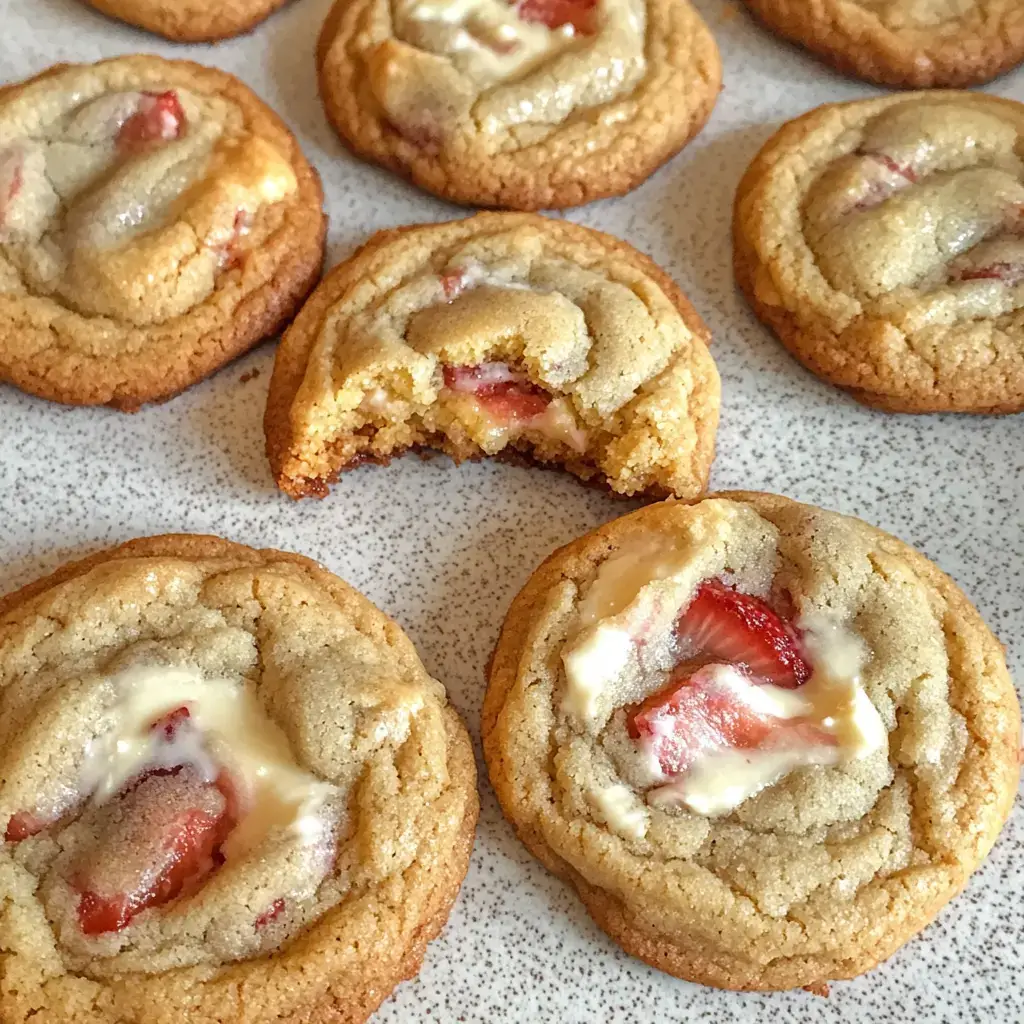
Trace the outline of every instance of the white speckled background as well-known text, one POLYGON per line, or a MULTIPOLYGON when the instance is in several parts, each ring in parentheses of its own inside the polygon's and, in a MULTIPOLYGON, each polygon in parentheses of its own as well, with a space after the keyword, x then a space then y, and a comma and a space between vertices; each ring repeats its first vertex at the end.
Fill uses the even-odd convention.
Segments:
MULTIPOLYGON (((170 531, 214 532, 248 544, 293 549, 323 561, 396 618, 410 632, 430 672, 442 680, 477 741, 485 663, 510 600, 535 566, 555 547, 631 507, 552 472, 413 459, 353 472, 325 502, 294 503, 275 492, 263 455, 262 410, 274 349, 268 344, 183 396, 135 415, 53 406, 0 386, 0 591, 6 592, 76 557, 134 536, 170 531)), ((869 96, 873 88, 838 76, 762 30, 731 0, 695 0, 717 36, 725 65, 725 88, 710 124, 692 145, 633 195, 569 213, 574 220, 618 234, 649 253, 677 278, 711 327, 725 394, 713 486, 770 490, 863 517, 920 548, 960 582, 1006 645, 1014 678, 1024 680, 1024 417, 893 416, 869 411, 804 372, 756 321, 733 289, 729 229, 732 195, 743 169, 777 124, 825 101, 869 96)), ((1024 1021, 1024 815, 1019 806, 989 861, 937 923, 872 974, 834 987, 828 1000, 802 993, 762 996, 724 993, 677 981, 627 957, 591 923, 576 899, 517 844, 484 783, 482 817, 471 870, 445 934, 430 947, 422 974, 385 1004, 378 1021, 677 1022, 804 1024, 1015 1023, 1024 1021)), ((138 50, 187 57, 232 71, 252 86, 292 126, 323 178, 331 222, 328 263, 337 262, 375 228, 457 216, 459 211, 349 157, 332 134, 316 98, 312 48, 331 0, 297 0, 248 37, 214 46, 176 47, 107 19, 74 0, 0 0, 0 79, 18 80, 59 61, 85 61, 138 50)), ((1024 101, 1024 69, 989 88, 1024 101)))

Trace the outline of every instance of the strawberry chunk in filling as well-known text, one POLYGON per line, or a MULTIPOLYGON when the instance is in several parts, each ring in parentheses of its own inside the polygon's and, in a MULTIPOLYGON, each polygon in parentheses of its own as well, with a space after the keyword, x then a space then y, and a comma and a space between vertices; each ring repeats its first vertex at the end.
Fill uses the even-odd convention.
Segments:
POLYGON ((775 687, 759 685, 740 673, 712 664, 691 675, 687 672, 673 674, 668 685, 629 711, 626 722, 629 735, 643 744, 657 762, 662 774, 669 777, 682 774, 708 755, 734 750, 775 752, 837 747, 837 739, 811 719, 799 713, 804 702, 780 700, 775 687))
POLYGON ((187 126, 186 116, 177 95, 172 89, 161 93, 145 92, 141 94, 136 112, 121 125, 116 137, 117 146, 124 151, 131 152, 154 142, 166 142, 181 138, 187 126))
POLYGON ((549 394, 531 383, 526 376, 513 370, 504 363, 494 362, 470 366, 445 366, 443 371, 445 387, 455 392, 473 395, 479 404, 494 418, 511 424, 524 425, 543 414, 552 400, 549 394))
POLYGON ((583 35, 593 35, 598 29, 598 7, 597 0, 519 0, 516 9, 520 18, 529 23, 540 23, 554 30, 569 26, 576 32, 583 35))
POLYGON ((143 910, 164 905, 201 885, 223 861, 221 848, 237 821, 230 785, 206 782, 188 766, 174 770, 149 774, 122 795, 109 811, 102 833, 97 835, 95 845, 83 853, 72 874, 72 887, 79 893, 78 920, 83 934, 94 936, 123 929, 143 910))
POLYGON ((48 826, 49 822, 28 811, 21 811, 12 815, 9 819, 5 830, 4 841, 10 843, 18 843, 39 834, 48 826))
POLYGON ((693 599, 678 619, 677 636, 689 644, 694 653, 704 655, 741 667, 755 677, 781 687, 794 688, 807 682, 813 670, 803 653, 800 638, 796 630, 760 598, 734 590, 717 580, 707 580, 700 585, 693 599))

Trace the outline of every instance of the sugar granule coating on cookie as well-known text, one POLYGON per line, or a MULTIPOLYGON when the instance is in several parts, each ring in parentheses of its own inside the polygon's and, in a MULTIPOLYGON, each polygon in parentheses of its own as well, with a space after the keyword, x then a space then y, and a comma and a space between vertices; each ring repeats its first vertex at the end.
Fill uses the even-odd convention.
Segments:
POLYGON ((553 554, 533 575, 509 611, 493 658, 482 724, 485 756, 500 804, 525 844, 550 870, 572 883, 597 923, 628 951, 675 976, 727 989, 787 989, 854 977, 885 959, 936 916, 987 854, 1010 812, 1017 788, 1020 712, 1001 646, 958 587, 922 555, 864 522, 771 495, 735 492, 693 503, 663 502, 610 523, 553 554))
POLYGON ((291 318, 320 275, 326 226, 319 180, 288 129, 249 89, 231 75, 191 63, 148 57, 120 57, 92 65, 58 66, 26 82, 0 89, 0 378, 46 399, 74 404, 107 404, 126 411, 176 394, 275 333, 291 318))
POLYGON ((478 808, 474 759, 466 731, 398 626, 347 585, 309 559, 206 537, 171 536, 138 540, 87 559, 0 601, 0 996, 5 1024, 28 1021, 145 1024, 306 1021, 364 1022, 398 982, 418 972, 426 944, 440 932, 467 869, 478 808))
POLYGON ((713 36, 688 0, 488 0, 412 2, 408 0, 338 0, 322 29, 318 51, 320 91, 329 119, 355 154, 398 172, 426 190, 460 203, 528 210, 571 206, 630 191, 685 145, 705 124, 721 86, 721 64, 713 36))
POLYGON ((746 4, 771 30, 802 45, 839 70, 880 84, 911 88, 960 87, 984 83, 1024 60, 1024 7, 1016 0, 791 0, 743 0, 746 4))
POLYGON ((285 4, 288 0, 222 0, 214 4, 206 0, 84 0, 91 6, 103 13, 176 42, 210 42, 232 37, 248 32, 285 4))
POLYGON ((678 288, 651 260, 621 241, 583 227, 530 214, 487 213, 466 220, 381 232, 328 275, 284 336, 276 358, 265 421, 269 459, 279 487, 294 497, 322 496, 342 472, 368 461, 385 462, 411 448, 441 448, 457 461, 501 454, 557 466, 621 494, 696 495, 704 489, 713 455, 721 389, 705 326, 678 288))
POLYGON ((1014 412, 1024 408, 1024 242, 1019 230, 1024 204, 1024 104, 981 94, 945 92, 907 94, 821 107, 783 126, 765 145, 739 184, 734 215, 734 258, 736 278, 760 318, 773 328, 785 346, 815 374, 851 392, 860 402, 892 411, 1014 412))

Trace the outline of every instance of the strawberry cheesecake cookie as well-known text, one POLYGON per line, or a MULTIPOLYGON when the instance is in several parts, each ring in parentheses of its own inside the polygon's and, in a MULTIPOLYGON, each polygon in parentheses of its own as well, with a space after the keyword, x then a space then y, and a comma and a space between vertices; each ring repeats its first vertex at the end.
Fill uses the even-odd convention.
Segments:
POLYGON ((282 6, 287 0, 222 0, 213 4, 207 0, 85 0, 91 6, 104 13, 134 26, 142 28, 176 42, 204 42, 220 40, 248 32, 282 6))
POLYGON ((706 122, 721 86, 721 63, 710 30, 687 0, 337 0, 321 33, 318 52, 320 91, 329 119, 356 154, 406 176, 422 188, 459 203, 529 210, 571 206, 630 191, 685 145, 706 122))
POLYGON ((678 977, 722 988, 764 990, 812 987, 858 975, 886 958, 934 918, 988 853, 1010 812, 1018 782, 1019 708, 1001 646, 954 583, 918 552, 860 521, 767 494, 735 492, 693 503, 663 502, 610 523, 553 554, 534 574, 511 607, 494 654, 483 714, 484 752, 498 799, 523 841, 547 867, 573 885, 596 922, 629 952, 678 977))
POLYGON ((877 83, 899 87, 966 86, 985 82, 1024 60, 1024 7, 1019 0, 744 0, 747 6, 773 31, 803 46, 837 69, 877 83))
POLYGON ((108 404, 124 411, 173 396, 277 331, 287 322, 315 283, 322 261, 325 228, 319 179, 282 122, 233 76, 197 64, 146 57, 120 57, 91 65, 60 65, 26 82, 0 89, 0 378, 40 397, 72 404, 108 404))
POLYGON ((720 394, 718 373, 707 348, 708 330, 675 284, 651 260, 623 242, 581 226, 528 214, 487 213, 465 220, 381 232, 326 278, 286 333, 277 354, 265 422, 269 458, 279 487, 293 497, 323 496, 342 472, 368 461, 385 463, 408 449, 439 448, 457 461, 498 455, 558 466, 621 494, 694 495, 703 492, 712 460, 720 394))
POLYGON ((945 92, 905 94, 821 107, 784 126, 766 143, 739 185, 734 218, 734 253, 736 278, 759 317, 774 329, 785 346, 809 369, 869 405, 893 411, 1014 412, 1024 408, 1024 104, 982 94, 945 92))
POLYGON ((474 760, 468 737, 439 683, 428 676, 405 634, 363 597, 309 559, 273 551, 259 551, 210 537, 168 536, 135 541, 85 560, 0 601, 0 1016, 5 1024, 299 1024, 364 1022, 398 982, 418 972, 426 944, 442 928, 467 868, 477 813, 474 760))

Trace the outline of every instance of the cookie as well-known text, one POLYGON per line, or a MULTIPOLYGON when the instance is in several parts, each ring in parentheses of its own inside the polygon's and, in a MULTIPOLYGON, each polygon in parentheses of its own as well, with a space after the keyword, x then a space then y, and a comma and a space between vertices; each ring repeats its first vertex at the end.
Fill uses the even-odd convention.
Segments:
POLYGON ((1018 782, 1019 707, 999 643, 955 584, 923 556, 883 532, 857 520, 772 495, 734 492, 693 503, 663 502, 619 519, 555 552, 532 576, 508 613, 492 662, 482 724, 485 758, 500 805, 525 844, 549 869, 572 884, 597 923, 630 953, 679 978, 743 991, 786 989, 855 977, 889 956, 934 918, 988 853, 1011 810, 1018 782))
POLYGON ((1024 104, 981 94, 944 92, 905 94, 818 108, 782 127, 765 145, 738 186, 734 220, 735 277, 759 317, 774 329, 785 346, 815 374, 847 390, 860 402, 891 411, 1014 412, 1024 408, 1024 246, 1019 227, 1024 201, 1024 104))
POLYGON ((436 448, 458 461, 498 455, 558 466, 620 494, 695 495, 704 490, 712 458, 720 395, 718 372, 707 348, 708 330, 678 288, 653 262, 622 241, 577 225, 529 214, 485 213, 466 220, 381 232, 326 277, 281 341, 271 381, 265 423, 268 453, 277 485, 293 497, 324 496, 341 473, 365 462, 385 463, 408 449, 436 448))
POLYGON ((308 559, 197 536, 166 536, 135 541, 70 566, 0 601, 0 986, 4 1024, 208 1024, 329 1021, 348 1024, 365 1021, 398 982, 418 972, 426 943, 441 930, 467 868, 477 813, 474 758, 466 731, 398 626, 335 576, 308 559))
POLYGON ((176 42, 207 42, 220 40, 248 32, 285 4, 288 0, 233 0, 212 4, 205 0, 84 0, 91 6, 103 13, 176 42))
POLYGON ((803 46, 838 70, 884 85, 916 88, 972 86, 989 80, 1024 60, 1024 10, 1018 0, 810 0, 743 0, 772 31, 803 46))
POLYGON ((146 57, 120 57, 91 65, 60 65, 26 82, 0 90, 0 379, 41 397, 70 404, 107 404, 126 411, 171 397, 275 333, 289 320, 319 277, 326 229, 319 178, 282 122, 235 77, 197 64, 146 57))
POLYGON ((337 0, 322 30, 318 50, 320 91, 328 116, 345 143, 359 156, 407 177, 420 187, 457 203, 528 210, 572 206, 631 191, 684 146, 706 122, 722 83, 718 50, 707 27, 688 0, 478 0, 391 4, 384 0, 337 0))

